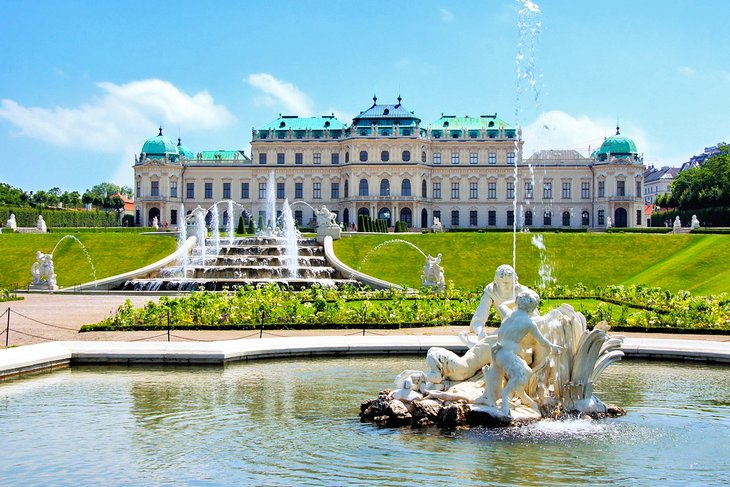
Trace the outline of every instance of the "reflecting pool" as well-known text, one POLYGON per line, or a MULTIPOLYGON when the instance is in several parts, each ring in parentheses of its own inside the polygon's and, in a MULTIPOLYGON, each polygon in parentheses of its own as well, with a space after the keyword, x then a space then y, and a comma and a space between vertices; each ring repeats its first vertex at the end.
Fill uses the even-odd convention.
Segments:
POLYGON ((726 367, 691 364, 627 361, 611 367, 602 375, 595 394, 628 410, 626 417, 602 421, 542 422, 526 427, 494 430, 444 431, 436 429, 382 429, 358 421, 359 403, 373 397, 404 369, 421 367, 424 357, 350 357, 238 363, 221 368, 75 367, 49 374, 0 383, 0 437, 4 446, 0 477, 1 485, 116 484, 275 485, 412 485, 418 483, 442 484, 449 478, 457 485, 551 485, 592 484, 623 485, 714 484, 726 481, 730 465, 730 370, 726 367))

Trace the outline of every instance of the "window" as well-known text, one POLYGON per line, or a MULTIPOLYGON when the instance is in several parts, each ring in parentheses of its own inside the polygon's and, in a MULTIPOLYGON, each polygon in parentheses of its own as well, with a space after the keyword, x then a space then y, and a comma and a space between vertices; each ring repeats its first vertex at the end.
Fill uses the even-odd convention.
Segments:
POLYGON ((212 199, 213 197, 213 183, 211 182, 205 182, 204 187, 204 198, 207 199, 212 199))
POLYGON ((137 197, 141 197, 141 182, 139 181, 137 181, 136 188, 136 195, 137 197))
POLYGON ((294 219, 297 226, 302 226, 303 214, 302 210, 295 210, 294 215, 294 219))
POLYGON ((470 155, 470 164, 478 164, 478 153, 476 152, 471 152, 470 155))
POLYGON ((533 224, 533 215, 532 211, 528 210, 526 210, 524 216, 524 225, 527 226, 532 226, 533 224))
POLYGON ((476 182, 470 182, 469 191, 469 199, 477 199, 478 197, 478 183, 476 182))
POLYGON ((411 155, 410 151, 406 150, 402 152, 402 159, 405 163, 406 162, 410 161, 411 157, 411 155))
POLYGON ((515 196, 515 187, 514 182, 508 182, 507 185, 506 190, 507 188, 507 193, 506 195, 508 200, 513 200, 515 196))
POLYGON ((151 190, 150 194, 152 197, 156 197, 160 196, 159 193, 159 181, 151 181, 151 190))
POLYGON ((171 181, 170 184, 170 197, 175 198, 177 198, 177 181, 171 181))
POLYGON ((422 151, 422 155, 421 160, 424 164, 425 163, 427 162, 427 155, 425 151, 422 151))
POLYGON ((562 214, 562 225, 568 227, 570 226, 571 222, 571 217, 570 212, 566 211, 565 210, 562 214))
POLYGON ((285 197, 285 183, 283 182, 277 182, 276 191, 276 195, 277 199, 284 199, 285 197))
POLYGON ((459 154, 458 152, 452 152, 451 157, 451 163, 454 164, 458 164, 460 163, 460 159, 459 154))
POLYGON ((381 151, 381 160, 382 162, 386 162, 389 161, 389 151, 384 151, 381 151))
POLYGON ((532 199, 533 197, 533 186, 532 182, 525 182, 524 186, 525 198, 526 199, 532 199))
POLYGON ((277 164, 285 164, 285 153, 277 153, 277 164))
POLYGON ((369 190, 368 183, 367 179, 361 179, 359 183, 359 196, 368 196, 369 190))
POLYGON ((451 213, 451 226, 454 227, 458 227, 459 225, 459 210, 452 210, 451 213))
POLYGON ((509 226, 513 226, 515 222, 514 217, 514 210, 508 210, 507 213, 507 225, 509 226))
POLYGON ((402 208, 400 214, 400 221, 402 221, 406 223, 407 227, 412 227, 413 225, 413 219, 412 212, 410 208, 402 208))
POLYGON ((551 226, 552 224, 552 216, 550 211, 546 211, 544 212, 543 225, 546 226, 551 226))
POLYGON ((642 219, 641 221, 642 215, 642 210, 636 210, 636 225, 639 226, 641 225, 642 219))
POLYGON ((303 199, 303 183, 301 182, 295 182, 295 200, 299 200, 303 199))
POLYGON ((496 182, 489 182, 488 185, 488 199, 496 199, 496 186, 497 186, 496 182))
POLYGON ((507 153, 507 164, 512 165, 516 164, 515 163, 515 154, 514 152, 511 152, 507 153))
POLYGON ((598 181, 598 197, 602 198, 605 197, 605 181, 598 181))
POLYGON ((223 199, 231 199, 231 183, 229 182, 224 182, 223 185, 223 199))
POLYGON ((562 199, 571 199, 571 183, 569 182, 563 182, 562 185, 562 199))
POLYGON ((401 195, 404 196, 411 196, 411 183, 409 179, 403 179, 401 185, 401 195))
POLYGON ((170 215, 170 224, 173 225, 177 225, 178 211, 177 209, 172 209, 170 215))
POLYGON ((303 153, 297 152, 299 153, 295 153, 295 164, 299 165, 303 164, 303 153))
POLYGON ((638 197, 640 196, 642 192, 641 187, 641 181, 636 181, 636 189, 635 196, 638 197))
POLYGON ((313 164, 321 164, 321 153, 313 153, 313 164))
POLYGON ((478 216, 477 210, 470 210, 469 221, 470 226, 476 227, 477 225, 477 214, 478 216))
POLYGON ((344 197, 347 198, 349 197, 349 181, 347 180, 345 180, 344 187, 344 197))
POLYGON ((425 178, 423 181, 422 179, 421 196, 423 198, 427 198, 427 184, 425 178))
POLYGON ((543 199, 552 199, 552 183, 550 182, 545 182, 543 185, 543 199))
POLYGON ((360 151, 359 156, 359 160, 362 162, 367 162, 368 158, 368 152, 366 151, 360 151))
POLYGON ((587 211, 583 211, 581 215, 581 225, 584 226, 588 226, 589 224, 589 212, 587 211))
POLYGON ((581 199, 589 199, 590 197, 590 183, 588 182, 582 182, 581 185, 581 199))
POLYGON ((433 185, 433 198, 436 199, 441 199, 441 186, 440 182, 434 182, 433 185))
POLYGON ((339 199, 340 190, 339 189, 339 182, 332 182, 331 185, 331 199, 339 199))
POLYGON ((488 154, 488 163, 491 164, 496 164, 496 154, 495 152, 491 152, 489 153, 488 154))
POLYGON ((441 153, 439 152, 434 152, 433 157, 433 164, 441 164, 441 153))
POLYGON ((349 163, 350 161, 349 151, 345 153, 345 163, 349 163))
POLYGON ((441 214, 440 210, 434 210, 433 213, 433 219, 438 219, 440 222, 441 218, 441 214))
POLYGON ((387 179, 382 179, 380 183, 380 196, 389 196, 390 194, 390 187, 389 180, 387 179))
POLYGON ((258 196, 259 199, 266 199, 266 189, 267 183, 259 183, 259 187, 258 196))
POLYGON ((617 188, 616 195, 619 196, 625 196, 625 181, 617 181, 617 188))
POLYGON ((338 164, 339 164, 339 153, 332 153, 331 156, 331 164, 335 165, 338 164))
POLYGON ((600 226, 604 226, 605 224, 605 210, 601 209, 602 210, 598 210, 598 216, 597 218, 599 227, 600 226))
POLYGON ((259 164, 266 164, 267 162, 267 154, 265 153, 260 153, 259 156, 259 164))
POLYGON ((247 182, 242 182, 241 185, 241 199, 249 199, 249 183, 247 182))
POLYGON ((320 182, 317 182, 313 183, 313 199, 321 199, 321 184, 320 182))
POLYGON ((494 210, 489 210, 488 213, 488 225, 491 226, 496 226, 496 211, 494 210))
POLYGON ((460 197, 459 192, 460 194, 460 186, 459 182, 452 182, 451 185, 451 199, 459 199, 460 197))

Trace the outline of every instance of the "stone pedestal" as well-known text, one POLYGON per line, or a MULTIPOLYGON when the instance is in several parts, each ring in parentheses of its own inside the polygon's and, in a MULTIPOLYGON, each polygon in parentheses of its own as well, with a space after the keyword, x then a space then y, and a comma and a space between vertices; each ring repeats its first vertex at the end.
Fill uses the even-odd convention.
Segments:
POLYGON ((326 236, 331 236, 333 240, 341 239, 341 231, 342 231, 340 227, 335 225, 336 226, 320 227, 317 228, 317 235, 316 239, 318 243, 323 244, 326 236))

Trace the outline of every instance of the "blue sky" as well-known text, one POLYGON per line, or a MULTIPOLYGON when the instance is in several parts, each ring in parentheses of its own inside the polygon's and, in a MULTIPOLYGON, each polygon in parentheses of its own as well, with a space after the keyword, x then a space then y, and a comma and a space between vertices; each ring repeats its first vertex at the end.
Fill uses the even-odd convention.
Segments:
POLYGON ((513 0, 386 2, 219 1, 211 4, 191 1, 162 2, 16 1, 0 1, 0 181, 32 191, 57 186, 67 190, 82 190, 105 180, 131 185, 133 157, 161 123, 166 136, 181 139, 192 150, 243 149, 250 153, 251 127, 265 125, 280 113, 306 115, 335 114, 345 122, 371 105, 374 92, 380 103, 394 103, 397 96, 427 124, 442 114, 475 115, 497 112, 500 117, 523 128, 527 156, 537 149, 593 149, 614 132, 618 117, 622 133, 634 139, 647 164, 677 166, 709 145, 730 139, 730 31, 724 23, 730 16, 730 1, 536 1, 537 7, 513 0), (517 27, 521 9, 528 26, 539 27, 535 37, 517 27), (521 42, 524 56, 519 66, 526 75, 518 84, 517 57, 521 42))

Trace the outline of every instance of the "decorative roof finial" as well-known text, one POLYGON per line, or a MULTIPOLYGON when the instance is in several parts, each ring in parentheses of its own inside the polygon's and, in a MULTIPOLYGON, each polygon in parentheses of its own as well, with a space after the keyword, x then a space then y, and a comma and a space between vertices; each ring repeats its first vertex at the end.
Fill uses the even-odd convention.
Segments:
POLYGON ((373 98, 374 106, 377 104, 377 96, 374 94, 373 98))
POLYGON ((616 135, 620 135, 619 122, 618 116, 617 118, 616 135))
POLYGON ((159 132, 158 136, 162 136, 163 135, 162 130, 161 124, 159 128, 159 132))
POLYGON ((181 146, 181 139, 182 138, 178 137, 178 142, 177 146, 181 146))
POLYGON ((400 94, 399 94, 397 98, 398 104, 399 105, 401 104, 402 98, 400 94))

